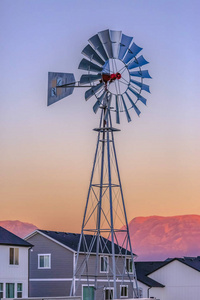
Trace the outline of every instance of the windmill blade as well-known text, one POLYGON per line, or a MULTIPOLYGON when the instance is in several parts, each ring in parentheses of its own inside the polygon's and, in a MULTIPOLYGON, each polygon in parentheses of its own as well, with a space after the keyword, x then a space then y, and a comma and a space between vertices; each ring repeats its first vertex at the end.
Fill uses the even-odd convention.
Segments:
POLYGON ((109 60, 107 60, 103 67, 102 73, 106 74, 110 74, 110 67, 109 60))
POLYGON ((95 51, 89 44, 83 49, 82 54, 83 54, 89 58, 91 60, 93 60, 98 63, 102 66, 103 66, 105 62, 95 51))
POLYGON ((93 110, 96 114, 98 110, 104 99, 105 95, 107 92, 108 91, 104 91, 102 95, 98 98, 97 99, 97 100, 93 107, 93 110))
POLYGON ((93 82, 101 79, 102 78, 101 74, 94 75, 90 74, 86 75, 82 75, 80 79, 80 84, 89 84, 93 82))
POLYGON ((129 48, 127 53, 123 60, 124 63, 127 64, 128 64, 128 62, 132 60, 143 48, 142 48, 138 46, 134 43, 133 42, 130 48, 129 48))
POLYGON ((113 58, 118 58, 119 52, 120 44, 122 33, 121 31, 116 31, 110 30, 110 37, 112 45, 113 58))
POLYGON ((107 102, 106 111, 105 113, 104 120, 107 120, 109 111, 110 109, 110 107, 112 99, 112 94, 110 93, 108 94, 107 92, 107 100, 106 98, 107 102))
POLYGON ((106 51, 109 58, 113 58, 112 44, 110 38, 109 30, 105 30, 98 33, 98 34, 101 41, 106 51))
POLYGON ((116 123, 119 124, 120 124, 119 110, 118 99, 118 95, 115 95, 116 107, 116 123))
POLYGON ((125 92, 132 106, 136 112, 138 116, 139 116, 141 112, 140 111, 137 107, 135 103, 133 102, 131 98, 127 92, 125 92))
POLYGON ((104 48, 98 35, 97 33, 96 35, 95 35, 88 40, 90 44, 91 44, 95 51, 99 51, 98 52, 102 57, 105 61, 109 58, 108 57, 104 48))
POLYGON ((144 84, 140 82, 130 79, 130 82, 140 87, 141 89, 146 91, 150 93, 149 86, 149 85, 144 84))
POLYGON ((134 71, 130 72, 130 75, 133 76, 144 78, 152 78, 149 74, 148 70, 142 70, 140 71, 134 71))
POLYGON ((148 101, 138 93, 135 91, 129 86, 128 88, 137 98, 137 100, 139 100, 144 104, 146 105, 146 101, 148 101))
POLYGON ((74 89, 74 87, 58 87, 67 84, 75 84, 75 79, 74 74, 70 73, 64 73, 48 72, 48 91, 47 104, 48 106, 72 94, 74 89))
POLYGON ((103 82, 93 87, 85 92, 85 100, 87 100, 93 96, 94 94, 95 96, 95 93, 99 91, 100 88, 104 86, 104 83, 103 82))
POLYGON ((84 70, 95 72, 100 72, 102 71, 102 67, 99 66, 85 59, 82 59, 80 63, 78 68, 84 70))
POLYGON ((140 67, 144 65, 150 63, 144 59, 143 55, 140 56, 140 57, 136 59, 136 57, 133 62, 132 62, 128 65, 128 69, 133 69, 137 67, 140 67))
POLYGON ((122 101, 125 111, 128 123, 129 122, 131 121, 131 118, 126 105, 123 95, 121 95, 122 101))
POLYGON ((118 58, 121 60, 122 60, 129 46, 133 39, 133 37, 125 36, 127 35, 122 34, 122 36, 120 46, 119 54, 118 58))

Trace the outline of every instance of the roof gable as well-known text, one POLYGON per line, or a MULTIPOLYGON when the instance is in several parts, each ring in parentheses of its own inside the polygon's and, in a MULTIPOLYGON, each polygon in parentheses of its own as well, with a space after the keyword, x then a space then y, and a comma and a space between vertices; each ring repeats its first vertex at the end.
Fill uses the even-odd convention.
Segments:
MULTIPOLYGON (((25 238, 27 239, 37 233, 41 234, 65 247, 70 250, 77 253, 80 236, 80 234, 65 232, 42 230, 38 229, 28 236, 25 238)), ((102 253, 107 254, 111 254, 112 252, 112 247, 111 249, 112 244, 110 240, 108 240, 101 236, 101 242, 103 246, 104 244, 104 248, 103 252, 99 252, 102 253)), ((120 254, 125 255, 127 249, 121 248, 121 253, 117 244, 115 244, 115 251, 116 255, 120 254)), ((86 240, 87 244, 90 245, 92 240, 95 237, 92 235, 84 235, 86 240)), ((94 241, 94 244, 92 248, 91 253, 96 253, 96 241, 94 241)), ((83 245, 81 245, 80 252, 84 253, 83 245)), ((127 251, 127 255, 131 255, 131 251, 127 251)))
POLYGON ((32 245, 23 239, 12 233, 4 228, 0 226, 0 245, 18 246, 27 247, 32 247, 32 245))

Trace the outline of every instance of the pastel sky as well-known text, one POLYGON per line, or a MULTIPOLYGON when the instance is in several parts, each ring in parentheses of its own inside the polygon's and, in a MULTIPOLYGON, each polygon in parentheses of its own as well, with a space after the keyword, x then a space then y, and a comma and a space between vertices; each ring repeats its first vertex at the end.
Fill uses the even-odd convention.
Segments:
POLYGON ((141 107, 142 113, 139 119, 135 114, 132 122, 128 124, 124 118, 120 126, 121 132, 115 136, 119 164, 129 221, 136 216, 160 215, 167 216, 186 214, 200 214, 200 88, 200 20, 199 16, 200 6, 199 0, 83 0, 0 0, 0 35, 1 39, 0 56, 1 65, 0 80, 0 197, 1 201, 0 220, 19 220, 32 223, 43 229, 61 230, 79 232, 85 204, 96 143, 96 134, 92 129, 98 126, 99 116, 92 112, 93 101, 84 101, 84 90, 75 90, 72 96, 62 100, 47 108, 47 75, 49 71, 74 73, 78 81, 82 72, 77 68, 82 57, 81 52, 90 37, 105 29, 121 30, 126 35, 133 36, 136 44, 143 48, 142 53, 149 62, 148 69, 153 79, 149 82, 151 93, 148 97, 148 105, 141 107))

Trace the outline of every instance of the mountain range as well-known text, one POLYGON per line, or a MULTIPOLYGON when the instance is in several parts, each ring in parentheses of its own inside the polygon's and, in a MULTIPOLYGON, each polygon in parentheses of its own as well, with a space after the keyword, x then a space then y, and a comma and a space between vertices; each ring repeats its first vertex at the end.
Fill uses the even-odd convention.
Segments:
MULTIPOLYGON (((141 217, 133 218, 129 223, 129 229, 133 252, 138 255, 137 261, 152 260, 163 260, 170 257, 195 256, 200 256, 200 215, 184 215, 180 216, 164 217, 159 216, 141 217)), ((21 237, 23 237, 34 231, 38 227, 32 224, 18 221, 0 221, 0 225, 8 230, 21 237)), ((119 244, 123 242, 123 236, 120 232, 118 235, 119 244)))

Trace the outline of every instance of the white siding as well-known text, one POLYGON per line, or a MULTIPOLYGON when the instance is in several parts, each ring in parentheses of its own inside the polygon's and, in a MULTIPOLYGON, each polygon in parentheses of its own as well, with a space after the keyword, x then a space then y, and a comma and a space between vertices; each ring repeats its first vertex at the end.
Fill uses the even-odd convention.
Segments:
POLYGON ((197 271, 187 266, 180 262, 175 260, 148 276, 166 286, 163 290, 163 295, 158 295, 158 288, 152 288, 151 293, 150 291, 150 296, 155 296, 159 299, 164 300, 190 300, 188 299, 196 300, 200 300, 200 272, 197 271))
POLYGON ((0 267, 1 265, 0 272, 0 282, 4 284, 4 298, 5 296, 6 283, 15 283, 15 296, 17 296, 16 291, 17 287, 17 283, 22 283, 23 287, 23 292, 22 296, 24 297, 28 297, 28 247, 22 247, 12 246, 0 245, 0 267), (9 262, 9 249, 11 248, 19 248, 19 265, 10 265, 9 262))

